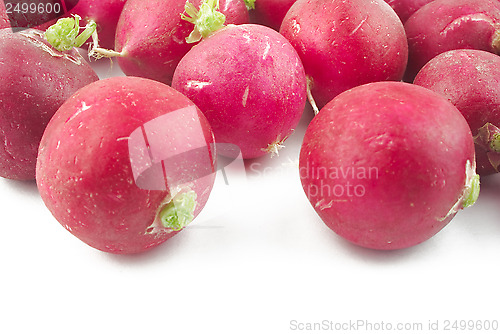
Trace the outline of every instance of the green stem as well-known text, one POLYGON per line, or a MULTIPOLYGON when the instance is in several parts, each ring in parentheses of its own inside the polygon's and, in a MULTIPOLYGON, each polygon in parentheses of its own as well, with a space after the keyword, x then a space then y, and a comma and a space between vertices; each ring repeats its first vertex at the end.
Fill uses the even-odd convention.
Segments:
POLYGON ((224 14, 218 11, 219 7, 219 0, 204 0, 198 11, 193 4, 186 2, 185 6, 185 13, 180 14, 182 19, 194 24, 194 29, 186 39, 186 43, 195 43, 208 36, 214 32, 224 27, 225 19, 226 19, 224 14))
POLYGON ((182 229, 190 223, 194 218, 194 212, 197 204, 196 199, 196 193, 193 191, 187 191, 189 192, 179 193, 160 211, 159 215, 160 221, 163 227, 170 229, 174 231, 178 231, 182 229))
POLYGON ((244 0, 245 3, 248 10, 252 10, 255 9, 255 4, 256 0, 244 0))
POLYGON ((44 34, 46 40, 57 50, 62 52, 70 50, 75 47, 80 47, 95 33, 97 26, 94 21, 90 21, 86 26, 83 32, 79 35, 80 29, 79 23, 81 18, 77 15, 75 15, 71 18, 64 18, 60 19, 53 25, 48 28, 47 29, 44 34))
POLYGON ((464 201, 462 205, 463 209, 471 206, 477 201, 480 191, 480 177, 478 174, 474 173, 474 174, 471 178, 468 186, 469 190, 468 193, 464 199, 464 201))

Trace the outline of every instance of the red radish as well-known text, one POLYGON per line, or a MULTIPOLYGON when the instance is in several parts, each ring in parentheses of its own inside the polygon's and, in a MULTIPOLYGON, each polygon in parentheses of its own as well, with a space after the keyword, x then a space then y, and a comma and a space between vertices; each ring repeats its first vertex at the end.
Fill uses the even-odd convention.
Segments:
POLYGON ((405 70, 407 61, 407 41, 402 23, 390 6, 382 0, 367 1, 363 0, 298 0, 289 10, 280 29, 281 33, 288 39, 298 52, 304 65, 311 93, 320 108, 341 92, 359 85, 370 82, 388 80, 400 81, 405 70))
POLYGON ((376 249, 401 249, 421 243, 436 234, 453 218, 459 209, 473 204, 479 193, 479 178, 475 173, 474 145, 472 136, 466 121, 457 109, 443 97, 422 87, 400 82, 380 82, 363 85, 345 92, 328 103, 311 122, 306 132, 300 154, 300 172, 303 188, 311 204, 327 226, 344 238, 360 246, 376 249))
POLYGON ((254 158, 270 153, 276 153, 298 123, 305 105, 306 93, 306 80, 303 66, 295 50, 285 38, 270 28, 260 25, 249 24, 227 27, 215 33, 203 41, 186 54, 179 64, 174 74, 172 87, 189 97, 203 112, 212 126, 217 142, 235 144, 240 148, 244 159, 254 158))
POLYGON ((420 8, 428 3, 434 0, 385 0, 395 11, 398 15, 403 23, 407 21, 410 16, 420 8))
POLYGON ((3 145, 0 149, 0 176, 11 179, 26 180, 31 180, 35 178, 35 168, 38 146, 45 128, 51 117, 63 103, 67 99, 80 88, 99 79, 97 75, 78 53, 75 49, 71 49, 67 52, 61 52, 51 47, 43 37, 42 32, 35 30, 27 30, 17 33, 13 33, 11 28, 0 30, 0 75, 3 79, 0 83, 0 141, 3 145))
POLYGON ((488 52, 468 49, 449 51, 436 56, 422 68, 416 77, 414 83, 434 91, 444 96, 459 109, 467 121, 476 139, 476 149, 477 169, 479 174, 484 175, 498 172, 500 164, 500 150, 494 134, 499 133, 500 121, 500 56, 488 52))
POLYGON ((95 52, 110 56, 117 56, 118 64, 125 74, 129 75, 149 78, 170 84, 175 69, 180 60, 192 47, 202 34, 206 35, 222 27, 224 23, 224 19, 220 14, 225 14, 225 24, 236 24, 249 23, 248 12, 243 0, 219 0, 194 0, 191 5, 185 0, 148 0, 128 0, 124 8, 117 26, 115 52, 108 52, 99 48, 95 52), (196 20, 195 25, 181 18, 181 16, 185 11, 187 7, 190 15, 194 16, 196 20), (189 43, 185 40, 191 36, 192 38, 189 43), (196 11, 202 4, 201 11, 196 11), (221 11, 215 11, 218 7, 221 11))
POLYGON ((500 0, 436 0, 419 9, 405 24, 409 47, 409 59, 407 72, 404 79, 412 82, 417 73, 426 63, 439 54, 453 49, 473 49, 482 50, 494 53, 500 53, 500 0))
POLYGON ((40 147, 37 168, 37 184, 43 200, 54 216, 66 229, 89 245, 103 251, 120 254, 141 252, 160 244, 174 235, 195 218, 205 205, 214 182, 215 161, 213 134, 204 116, 190 100, 167 85, 148 79, 129 77, 117 77, 99 81, 84 87, 64 103, 51 120, 44 134, 40 147))
POLYGON ((270 27, 276 30, 279 30, 282 22, 286 14, 291 7, 297 0, 256 0, 253 5, 253 10, 250 10, 251 18, 253 22, 265 25, 270 27))

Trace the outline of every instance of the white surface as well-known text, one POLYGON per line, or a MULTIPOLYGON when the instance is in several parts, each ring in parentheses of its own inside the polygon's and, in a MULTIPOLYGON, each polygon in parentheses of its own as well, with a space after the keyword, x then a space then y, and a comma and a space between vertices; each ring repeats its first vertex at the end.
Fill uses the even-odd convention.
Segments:
MULTIPOLYGON (((349 244, 338 237, 322 223, 307 200, 300 185, 296 163, 305 126, 311 117, 311 111, 307 110, 300 128, 287 142, 279 157, 260 159, 247 164, 247 177, 229 175, 229 185, 224 184, 219 174, 212 195, 202 214, 184 231, 150 252, 132 256, 118 256, 97 251, 78 240, 57 223, 41 201, 34 182, 17 182, 0 179, 0 217, 1 290, 0 333, 265 333, 309 333, 336 332, 332 330, 306 331, 297 330, 291 321, 306 323, 331 321, 335 324, 362 321, 370 321, 373 331, 362 327, 337 332, 388 333, 493 333, 493 331, 444 331, 445 322, 457 320, 500 320, 500 270, 500 175, 483 179, 481 197, 475 206, 459 213, 451 223, 435 237, 418 246, 402 251, 382 252, 363 249, 349 244), (382 326, 404 323, 421 323, 423 330, 392 331, 376 330, 382 326), (429 321, 439 321, 440 330, 428 331, 429 321)), ((120 75, 117 63, 110 72, 105 61, 95 65, 103 77, 120 75)))

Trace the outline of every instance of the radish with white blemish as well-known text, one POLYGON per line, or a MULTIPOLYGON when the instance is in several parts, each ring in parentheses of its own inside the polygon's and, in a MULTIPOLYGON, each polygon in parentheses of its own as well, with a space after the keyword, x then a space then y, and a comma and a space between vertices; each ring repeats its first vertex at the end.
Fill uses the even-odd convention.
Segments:
POLYGON ((128 0, 124 7, 116 29, 115 52, 101 48, 94 48, 94 55, 99 56, 117 57, 117 62, 125 75, 144 77, 170 84, 175 69, 181 58, 203 37, 221 28, 225 24, 240 24, 249 22, 248 12, 243 0, 166 0, 128 0))
MULTIPOLYGON (((64 34, 69 30, 63 29, 63 33, 58 33, 57 27, 53 28, 53 36, 57 35, 62 42, 57 45, 63 47, 58 50, 48 42, 41 31, 30 29, 15 33, 9 28, 0 30, 0 75, 3 79, 0 82, 0 176, 11 179, 24 180, 33 180, 35 176, 35 167, 38 148, 44 130, 52 116, 63 103, 67 99, 79 89, 90 83, 98 80, 98 76, 73 46, 76 46, 75 37, 78 38, 79 28, 71 18, 74 35, 70 36, 64 34)), ((91 34, 91 30, 79 38, 82 42, 91 34)))
POLYGON ((478 173, 484 175, 495 173, 500 170, 500 62, 500 56, 484 51, 469 49, 459 49, 445 52, 435 57, 420 70, 413 83, 429 89, 447 98, 463 115, 467 121, 475 138, 477 167, 478 173))
POLYGON ((142 252, 158 245, 170 238, 192 221, 203 208, 210 194, 215 178, 215 158, 213 134, 206 119, 196 106, 187 98, 167 85, 152 80, 132 77, 118 77, 95 82, 81 89, 63 104, 49 123, 41 141, 36 172, 38 189, 44 202, 58 222, 74 235, 89 245, 103 251, 122 254, 142 252))
POLYGON ((186 54, 179 64, 174 74, 172 87, 189 97, 203 112, 211 124, 218 143, 229 143, 237 145, 241 150, 244 159, 255 158, 269 153, 276 154, 298 123, 304 109, 306 98, 306 80, 303 66, 297 53, 285 38, 270 28, 261 25, 247 24, 249 25, 229 26, 208 37, 186 54))
POLYGON ((299 54, 304 65, 311 94, 310 99, 312 106, 317 105, 319 109, 341 92, 365 83, 388 80, 399 81, 403 76, 407 62, 407 41, 403 25, 393 9, 382 0, 299 0, 292 5, 284 18, 280 31, 291 43, 299 54))
POLYGON ((300 154, 300 174, 303 188, 310 202, 325 224, 339 235, 353 243, 368 248, 387 250, 411 247, 430 238, 447 225, 459 210, 474 203, 479 194, 479 178, 476 174, 473 137, 466 121, 457 109, 442 96, 420 86, 399 82, 378 82, 360 86, 342 93, 325 106, 313 120, 307 128, 300 154))
POLYGON ((435 0, 419 9, 406 21, 405 26, 409 47, 409 56, 407 73, 405 75, 405 80, 411 82, 422 67, 433 58, 443 52, 458 49, 474 49, 500 54, 500 0, 435 0))

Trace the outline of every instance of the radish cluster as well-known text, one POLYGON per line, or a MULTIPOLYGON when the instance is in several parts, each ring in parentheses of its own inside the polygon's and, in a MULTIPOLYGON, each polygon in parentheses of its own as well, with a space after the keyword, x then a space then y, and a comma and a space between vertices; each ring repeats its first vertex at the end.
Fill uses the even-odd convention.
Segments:
POLYGON ((474 204, 479 194, 479 177, 500 170, 500 2, 496 0, 156 0, 81 0, 61 19, 18 34, 12 31, 5 9, 0 1, 0 73, 7 78, 0 86, 0 177, 23 180, 35 178, 42 199, 57 221, 78 239, 101 251, 120 254, 143 252, 164 242, 188 226, 204 208, 214 184, 218 154, 234 156, 234 150, 223 150, 235 146, 245 160, 268 156, 275 160, 296 129, 308 100, 315 114, 305 133, 299 156, 299 174, 305 194, 322 221, 342 238, 363 247, 385 250, 407 248, 426 241, 446 226, 460 210, 474 204), (100 80, 77 50, 85 45, 90 60, 111 56, 126 76, 100 80))

